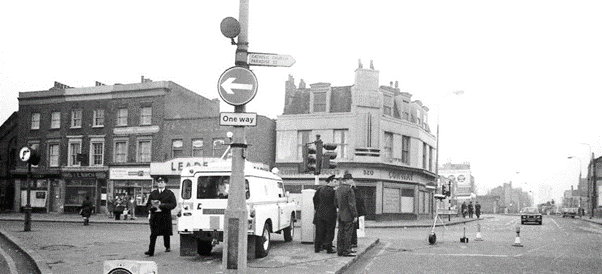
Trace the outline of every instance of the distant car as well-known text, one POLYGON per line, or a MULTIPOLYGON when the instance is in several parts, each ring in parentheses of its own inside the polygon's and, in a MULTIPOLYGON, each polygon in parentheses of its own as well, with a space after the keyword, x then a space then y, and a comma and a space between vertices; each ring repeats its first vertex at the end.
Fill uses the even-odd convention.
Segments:
POLYGON ((578 215, 578 208, 562 208, 562 217, 565 218, 571 217, 572 218, 576 218, 574 217, 578 215))
POLYGON ((528 207, 523 209, 521 212, 521 224, 530 223, 536 223, 540 225, 542 225, 542 219, 543 219, 542 215, 536 207, 528 207))

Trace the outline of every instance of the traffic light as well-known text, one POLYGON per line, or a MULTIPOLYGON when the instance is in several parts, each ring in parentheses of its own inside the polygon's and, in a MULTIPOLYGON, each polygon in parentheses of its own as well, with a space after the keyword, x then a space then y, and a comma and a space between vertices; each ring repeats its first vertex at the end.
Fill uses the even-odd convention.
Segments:
POLYGON ((325 143, 327 144, 323 144, 323 149, 325 150, 322 156, 322 169, 334 169, 337 167, 337 163, 332 161, 334 159, 337 157, 337 152, 333 151, 337 148, 337 144, 329 143, 325 143))
POLYGON ((446 193, 446 195, 451 197, 451 193, 452 185, 450 180, 448 183, 447 195, 446 193))
POLYGON ((446 189, 446 185, 444 184, 442 184, 441 187, 441 194, 447 196, 448 196, 447 193, 448 193, 446 189))

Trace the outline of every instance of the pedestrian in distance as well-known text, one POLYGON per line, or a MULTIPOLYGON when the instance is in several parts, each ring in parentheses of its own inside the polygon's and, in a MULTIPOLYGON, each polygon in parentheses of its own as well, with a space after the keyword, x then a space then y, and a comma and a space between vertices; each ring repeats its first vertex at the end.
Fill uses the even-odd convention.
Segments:
POLYGON ((468 210, 469 218, 473 218, 473 214, 474 208, 472 201, 470 201, 468 205, 468 210))
POLYGON ((326 178, 326 185, 323 185, 318 188, 314 195, 313 200, 315 212, 313 221, 316 231, 316 236, 314 242, 314 248, 316 253, 317 253, 324 249, 330 254, 335 253, 335 251, 332 243, 334 238, 337 216, 337 206, 335 192, 336 179, 334 174, 326 178))
POLYGON ((352 257, 356 255, 351 250, 351 240, 354 227, 354 222, 357 222, 357 210, 356 206, 355 195, 351 187, 352 175, 346 172, 344 175, 342 184, 335 191, 337 201, 338 213, 337 217, 338 223, 337 248, 337 255, 340 256, 352 257))
POLYGON ((479 219, 481 214, 481 206, 478 201, 476 201, 475 208, 475 212, 477 219, 479 219))
POLYGON ((175 196, 173 192, 166 188, 166 183, 164 177, 157 177, 157 183, 158 189, 151 192, 146 206, 149 210, 150 218, 149 217, 150 231, 151 229, 149 248, 144 254, 150 256, 154 255, 156 239, 160 235, 164 236, 163 237, 165 252, 170 252, 170 236, 173 235, 173 231, 171 216, 171 210, 175 208, 177 204, 175 196))
POLYGON ((83 201, 81 206, 80 209, 80 214, 83 218, 83 224, 84 226, 88 226, 89 224, 89 219, 92 213, 93 207, 92 201, 90 200, 90 196, 86 196, 85 200, 83 201))
POLYGON ((462 206, 461 204, 461 211, 463 218, 466 218, 467 211, 467 207, 466 202, 463 202, 462 206))
POLYGON ((123 214, 123 213, 125 209, 125 205, 123 199, 119 196, 117 196, 115 200, 114 207, 114 211, 113 211, 115 218, 115 220, 120 220, 121 214, 123 214))
POLYGON ((129 214, 129 219, 134 220, 136 219, 135 215, 136 203, 135 197, 132 195, 129 200, 127 204, 128 216, 129 214))
POLYGON ((352 235, 352 248, 356 248, 357 246, 358 240, 357 235, 357 231, 360 227, 359 226, 359 217, 364 216, 365 216, 365 204, 363 196, 357 186, 356 182, 352 179, 351 180, 351 185, 354 192, 357 210, 358 216, 358 221, 356 222, 355 223, 352 235))
POLYGON ((107 200, 107 208, 106 206, 108 218, 114 218, 113 214, 114 208, 114 203, 113 199, 109 196, 107 200))

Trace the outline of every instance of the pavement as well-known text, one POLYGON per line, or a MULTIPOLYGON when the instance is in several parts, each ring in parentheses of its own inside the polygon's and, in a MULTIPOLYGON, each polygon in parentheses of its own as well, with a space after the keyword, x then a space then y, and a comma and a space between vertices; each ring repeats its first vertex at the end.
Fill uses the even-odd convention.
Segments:
MULTIPOLYGON (((0 234, 21 247, 24 253, 35 261, 41 273, 73 273, 90 272, 90 269, 102 269, 104 260, 150 260, 142 254, 148 242, 148 218, 140 217, 134 220, 113 220, 104 215, 93 215, 90 220, 90 226, 72 226, 67 236, 59 229, 70 223, 83 223, 79 215, 72 214, 32 213, 32 232, 23 232, 24 213, 1 213, 0 221, 3 225, 0 229, 0 234), (90 230, 95 230, 91 235, 90 230)), ((248 261, 248 273, 341 273, 379 243, 379 239, 367 237, 358 239, 357 257, 339 257, 334 254, 314 253, 312 244, 301 243, 300 237, 301 229, 295 229, 295 239, 289 243, 284 242, 280 234, 273 234, 274 243, 267 257, 248 261)), ((158 254, 151 259, 158 264, 160 273, 188 273, 195 270, 200 263, 211 273, 225 273, 221 266, 221 244, 214 249, 213 258, 189 257, 179 257, 179 238, 176 231, 171 241, 173 252, 158 254)), ((433 219, 423 220, 365 221, 366 229, 387 228, 433 227, 433 219)), ((437 221, 437 226, 461 224, 478 220, 474 219, 453 217, 449 220, 446 216, 437 221)), ((602 224, 602 219, 583 218, 582 220, 602 224)), ((157 253, 162 250, 162 241, 160 238, 157 242, 157 253)), ((492 216, 481 216, 487 218, 492 216)))

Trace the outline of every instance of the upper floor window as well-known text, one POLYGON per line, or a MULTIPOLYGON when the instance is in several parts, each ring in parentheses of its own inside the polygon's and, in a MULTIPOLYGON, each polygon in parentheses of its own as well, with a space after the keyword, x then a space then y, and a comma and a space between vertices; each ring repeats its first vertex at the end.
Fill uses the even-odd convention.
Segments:
POLYGON ((51 129, 56 129, 60 128, 61 113, 59 112, 52 112, 51 117, 51 129))
POLYGON ((183 157, 184 155, 183 144, 183 140, 179 139, 175 139, 177 140, 172 140, 172 158, 176 158, 183 157))
POLYGON ((82 124, 82 110, 80 109, 75 109, 77 110, 72 110, 71 121, 71 128, 81 128, 82 124))
POLYGON ((337 144, 337 158, 340 159, 347 159, 349 154, 348 153, 348 141, 346 136, 348 135, 348 130, 346 129, 338 129, 333 131, 333 142, 337 144))
POLYGON ((425 143, 423 143, 423 156, 422 167, 423 169, 427 169, 427 164, 428 164, 427 160, 428 154, 428 148, 429 146, 425 143))
POLYGON ((393 133, 389 132, 385 132, 384 135, 384 156, 386 161, 392 161, 393 155, 393 133))
POLYGON ((326 92, 317 92, 315 93, 314 93, 313 112, 326 112, 326 92))
POLYGON ((90 142, 90 154, 91 152, 90 161, 90 165, 93 166, 102 166, 104 163, 104 139, 100 138, 96 138, 98 139, 91 139, 90 142))
POLYGON ((68 165, 71 166, 80 166, 81 164, 77 157, 81 152, 82 140, 80 139, 71 139, 70 141, 69 139, 68 156, 68 165))
POLYGON ((302 151, 303 145, 310 142, 309 139, 309 135, 310 137, 311 130, 301 130, 297 132, 297 148, 298 146, 297 153, 297 159, 302 160, 302 151))
POLYGON ((225 145, 225 142, 223 138, 216 138, 214 139, 213 140, 213 157, 220 157, 223 155, 227 148, 225 145))
POLYGON ((96 109, 95 111, 94 109, 93 120, 93 126, 96 127, 100 127, 104 126, 105 114, 104 109, 96 109))
POLYGON ((115 140, 114 145, 114 161, 117 163, 126 163, 127 161, 127 148, 128 144, 126 139, 118 139, 120 140, 115 140))
POLYGON ((143 107, 141 108, 140 121, 140 125, 151 125, 152 119, 152 107, 143 107))
POLYGON ((139 139, 137 145, 137 162, 151 162, 152 143, 150 139, 139 139))
POLYGON ((394 115, 392 114, 393 100, 391 95, 389 95, 385 94, 383 97, 383 111, 384 115, 390 116, 394 115))
POLYGON ((40 113, 32 113, 31 116, 31 129, 39 129, 40 127, 40 113))
POLYGON ((402 136, 402 163, 409 164, 410 164, 410 157, 409 159, 410 151, 410 137, 408 136, 402 136))
POLYGON ((127 126, 128 113, 128 109, 126 108, 119 108, 117 112, 117 126, 127 126))
POLYGON ((204 146, 203 139, 192 139, 192 156, 195 157, 203 157, 203 148, 204 146))
POLYGON ((48 146, 48 166, 51 167, 58 167, 59 165, 59 143, 49 143, 48 146))
POLYGON ((410 116, 409 107, 410 102, 406 100, 403 100, 403 119, 408 121, 410 120, 410 116))
POLYGON ((434 149, 433 147, 429 147, 429 168, 427 168, 431 171, 433 171, 433 161, 434 149))

